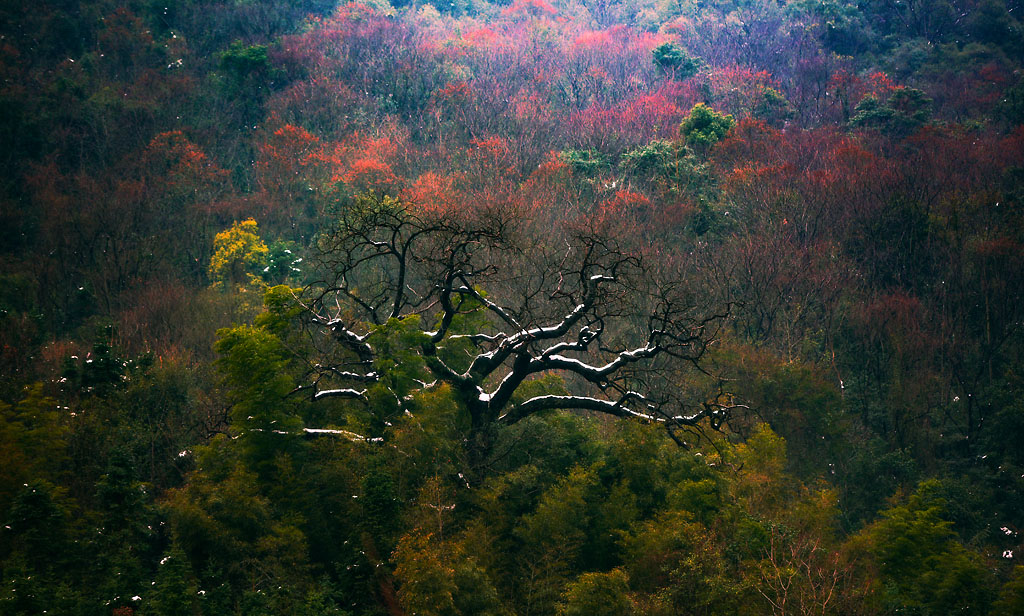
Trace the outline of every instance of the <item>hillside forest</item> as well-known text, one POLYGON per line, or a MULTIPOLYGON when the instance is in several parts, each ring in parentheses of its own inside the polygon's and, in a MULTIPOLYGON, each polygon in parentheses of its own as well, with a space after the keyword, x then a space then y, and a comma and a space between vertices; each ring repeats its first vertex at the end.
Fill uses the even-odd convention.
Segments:
POLYGON ((1024 13, 1020 0, 365 0, 1 0, 0 10, 0 613, 11 616, 320 616, 1021 615, 1024 611, 1024 13))

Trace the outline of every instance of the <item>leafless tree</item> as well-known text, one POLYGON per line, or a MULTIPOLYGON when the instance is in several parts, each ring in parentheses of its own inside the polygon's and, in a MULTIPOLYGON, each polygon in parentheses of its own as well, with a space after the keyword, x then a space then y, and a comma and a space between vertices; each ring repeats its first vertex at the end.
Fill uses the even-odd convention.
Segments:
POLYGON ((320 278, 303 297, 312 336, 323 354, 311 367, 308 381, 298 389, 315 398, 365 399, 369 387, 383 378, 373 367, 382 349, 374 348, 372 331, 392 319, 417 318, 416 352, 425 363, 428 375, 417 388, 447 383, 469 413, 475 435, 496 424, 509 424, 549 409, 575 409, 662 423, 680 443, 680 431, 708 425, 717 429, 727 419, 733 404, 727 395, 694 401, 684 401, 679 382, 684 371, 699 365, 729 309, 704 314, 678 274, 643 250, 593 224, 546 224, 542 231, 520 212, 485 209, 469 214, 429 214, 390 198, 361 197, 348 207, 334 228, 320 239, 320 278), (521 385, 534 377, 553 373, 563 376, 570 394, 523 397, 521 385))

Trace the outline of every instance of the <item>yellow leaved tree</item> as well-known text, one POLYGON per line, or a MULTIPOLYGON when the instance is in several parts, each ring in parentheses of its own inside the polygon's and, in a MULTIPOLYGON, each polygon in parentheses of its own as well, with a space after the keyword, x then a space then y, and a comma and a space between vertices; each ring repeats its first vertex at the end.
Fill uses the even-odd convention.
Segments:
POLYGON ((229 228, 217 234, 214 241, 214 253, 211 259, 208 272, 215 285, 227 283, 241 284, 267 263, 268 247, 258 233, 258 224, 251 218, 234 224, 229 228))

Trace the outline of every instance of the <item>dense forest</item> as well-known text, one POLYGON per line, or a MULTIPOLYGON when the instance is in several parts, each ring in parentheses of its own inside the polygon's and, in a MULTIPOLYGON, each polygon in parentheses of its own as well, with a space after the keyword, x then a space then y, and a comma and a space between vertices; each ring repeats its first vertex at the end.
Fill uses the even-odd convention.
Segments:
POLYGON ((1024 614, 1024 248, 1024 24, 1018 0, 457 0, 449 2, 295 0, 2 0, 0 14, 0 609, 3 615, 218 616, 829 614, 1024 614))

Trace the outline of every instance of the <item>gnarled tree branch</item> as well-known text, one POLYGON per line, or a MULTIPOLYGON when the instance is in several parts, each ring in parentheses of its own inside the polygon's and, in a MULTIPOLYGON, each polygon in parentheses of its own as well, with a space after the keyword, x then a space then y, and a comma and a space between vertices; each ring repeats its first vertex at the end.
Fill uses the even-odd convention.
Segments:
POLYGON ((474 216, 426 216, 410 205, 389 199, 362 198, 346 213, 336 228, 321 239, 320 279, 302 299, 313 334, 334 341, 330 359, 311 367, 309 384, 300 387, 314 398, 365 398, 366 386, 381 379, 374 367, 381 351, 371 343, 372 326, 382 326, 382 314, 390 319, 417 318, 423 337, 415 350, 436 382, 448 383, 468 409, 476 430, 492 423, 511 423, 550 409, 575 409, 662 423, 669 427, 695 426, 705 420, 717 429, 736 405, 704 402, 686 407, 672 394, 657 390, 700 362, 729 308, 706 317, 681 286, 650 263, 641 250, 596 232, 565 228, 547 237, 529 234, 528 224, 511 213, 489 212, 474 216), (546 373, 562 375, 572 394, 535 396, 516 403, 516 395, 527 380, 546 373), (467 359, 467 342, 475 350, 467 359))

